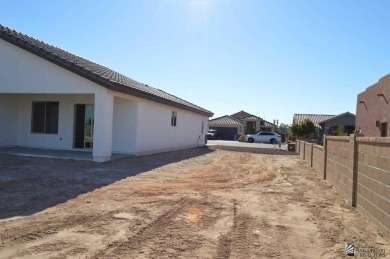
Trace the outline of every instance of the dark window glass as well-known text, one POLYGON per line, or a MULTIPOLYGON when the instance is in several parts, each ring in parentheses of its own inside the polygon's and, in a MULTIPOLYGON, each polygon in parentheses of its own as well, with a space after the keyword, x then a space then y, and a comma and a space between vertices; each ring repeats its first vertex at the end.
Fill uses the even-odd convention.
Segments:
POLYGON ((54 134, 58 133, 58 122, 59 106, 59 102, 33 102, 32 113, 32 133, 49 133, 54 134))
POLYGON ((45 117, 45 103, 33 103, 32 112, 33 112, 32 119, 32 132, 37 133, 44 133, 45 117))
POLYGON ((58 133, 58 123, 59 107, 59 103, 57 102, 47 102, 46 105, 46 122, 45 133, 58 133))
POLYGON ((177 113, 174 111, 172 111, 171 124, 171 126, 176 126, 177 122, 177 113))

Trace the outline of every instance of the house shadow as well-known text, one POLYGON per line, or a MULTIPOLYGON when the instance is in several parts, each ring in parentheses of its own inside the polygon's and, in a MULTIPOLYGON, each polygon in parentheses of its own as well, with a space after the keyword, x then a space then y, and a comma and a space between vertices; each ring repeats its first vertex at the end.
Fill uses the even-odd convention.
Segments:
POLYGON ((91 161, 81 160, 70 160, 35 157, 30 157, 0 154, 0 219, 10 218, 17 216, 29 216, 61 203, 63 203, 76 197, 120 180, 146 172, 173 163, 214 152, 206 147, 200 147, 191 149, 137 157, 136 156, 119 158, 105 163, 95 163, 91 161))

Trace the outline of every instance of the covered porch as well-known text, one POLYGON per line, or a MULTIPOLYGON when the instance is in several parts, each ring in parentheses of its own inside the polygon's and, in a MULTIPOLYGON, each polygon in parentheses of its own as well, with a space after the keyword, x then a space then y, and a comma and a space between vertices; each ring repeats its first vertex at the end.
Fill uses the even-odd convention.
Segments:
POLYGON ((101 91, 96 93, 87 93, 83 94, 69 93, 38 94, 34 93, 6 93, 0 94, 0 119, 4 122, 0 126, 0 153, 42 157, 49 157, 82 160, 92 160, 98 162, 103 162, 115 158, 135 154, 136 125, 137 111, 136 113, 137 101, 115 96, 108 91, 101 91))

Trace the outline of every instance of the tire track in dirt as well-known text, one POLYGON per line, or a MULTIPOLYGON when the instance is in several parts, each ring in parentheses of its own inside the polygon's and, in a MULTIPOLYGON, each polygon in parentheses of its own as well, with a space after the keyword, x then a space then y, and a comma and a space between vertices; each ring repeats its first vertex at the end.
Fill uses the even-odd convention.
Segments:
POLYGON ((110 243, 98 253, 93 256, 93 258, 107 258, 128 256, 130 252, 132 258, 143 257, 160 258, 178 256, 185 252, 187 253, 201 246, 201 238, 193 235, 186 235, 183 233, 179 233, 181 226, 177 226, 183 224, 184 219, 177 221, 177 219, 180 215, 185 213, 190 208, 195 205, 198 201, 194 199, 183 197, 170 209, 159 216, 151 222, 143 226, 135 233, 126 240, 110 243), (172 242, 176 242, 176 246, 172 248, 172 242), (153 243, 156 244, 152 246, 148 243, 153 243), (192 236, 192 239, 188 237, 192 236))
POLYGON ((233 225, 230 231, 225 234, 220 236, 218 245, 217 250, 217 254, 216 258, 220 259, 227 258, 250 258, 253 242, 253 220, 248 214, 244 213, 238 214, 238 203, 235 198, 233 201, 233 225))
POLYGON ((49 215, 46 215, 49 217, 40 218, 34 222, 27 222, 18 227, 13 229, 12 233, 6 231, 0 236, 1 240, 5 243, 11 242, 16 243, 32 242, 43 238, 49 235, 55 234, 65 229, 73 228, 79 226, 93 223, 99 221, 103 222, 107 220, 113 212, 92 215, 91 214, 85 215, 68 215, 60 218, 49 215))

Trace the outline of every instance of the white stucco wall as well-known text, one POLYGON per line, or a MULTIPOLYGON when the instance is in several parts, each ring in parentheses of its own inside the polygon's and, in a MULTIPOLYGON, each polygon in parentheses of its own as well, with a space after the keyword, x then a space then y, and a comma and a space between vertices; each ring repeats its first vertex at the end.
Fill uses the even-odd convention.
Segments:
POLYGON ((136 151, 137 121, 137 102, 133 100, 130 100, 118 97, 114 97, 113 127, 112 151, 120 153, 129 153, 134 154, 136 151))
POLYGON ((205 134, 207 133, 208 123, 208 118, 209 117, 161 104, 145 101, 139 101, 138 106, 137 141, 137 154, 145 154, 163 151, 188 148, 205 145, 205 134), (172 111, 177 111, 177 127, 171 126, 171 119, 172 111), (203 135, 201 132, 202 122, 204 123, 203 135))
POLYGON ((0 39, 0 93, 87 93, 93 93, 101 91, 107 91, 105 88, 54 64, 11 44, 5 41, 0 39))
POLYGON ((17 128, 17 120, 18 115, 17 104, 16 105, 17 99, 16 95, 7 94, 0 94, 0 146, 7 146, 16 145, 17 133, 15 129, 17 128))

